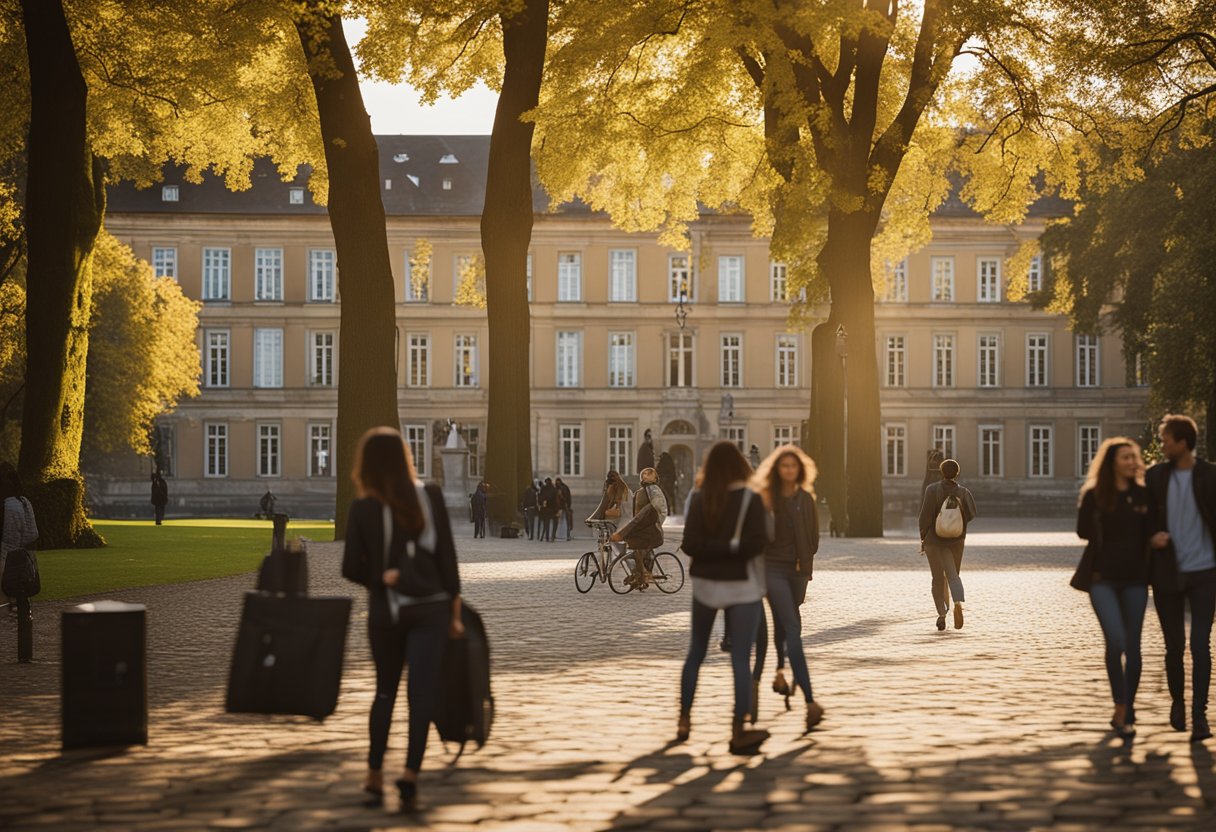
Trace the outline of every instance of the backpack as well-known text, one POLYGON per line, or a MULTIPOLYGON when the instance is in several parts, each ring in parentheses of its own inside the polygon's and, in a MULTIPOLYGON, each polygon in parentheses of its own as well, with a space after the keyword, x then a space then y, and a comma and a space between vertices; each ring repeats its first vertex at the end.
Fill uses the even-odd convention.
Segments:
POLYGON ((938 511, 935 523, 935 531, 938 538, 945 539, 956 539, 963 535, 965 526, 961 503, 957 495, 951 494, 946 497, 938 511))
POLYGON ((0 578, 0 589, 4 594, 15 598, 36 596, 41 590, 40 576, 35 555, 24 547, 10 550, 7 554, 3 574, 0 578))
POLYGON ((491 689, 490 652, 483 621, 475 609, 463 602, 461 612, 466 635, 460 639, 449 639, 444 656, 440 681, 440 692, 433 722, 443 742, 460 743, 456 759, 463 753, 466 743, 472 741, 479 750, 488 739, 494 716, 494 702, 491 689))

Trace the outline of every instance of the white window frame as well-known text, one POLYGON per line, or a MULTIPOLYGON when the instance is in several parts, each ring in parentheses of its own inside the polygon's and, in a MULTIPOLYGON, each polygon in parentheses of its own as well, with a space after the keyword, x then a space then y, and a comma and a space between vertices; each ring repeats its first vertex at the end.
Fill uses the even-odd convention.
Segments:
POLYGON ((610 249, 608 253, 609 259, 609 291, 608 302, 613 303, 637 303, 637 249, 610 249))
POLYGON ((253 388, 277 389, 283 387, 283 343, 284 329, 278 327, 254 328, 253 373, 253 388))
POLYGON ((773 449, 787 444, 794 445, 799 445, 801 429, 799 425, 793 424, 774 424, 772 428, 773 434, 773 449))
POLYGON ((180 189, 178 185, 162 185, 162 202, 180 202, 180 189))
POLYGON ((430 276, 428 273, 428 280, 423 284, 421 292, 417 291, 412 279, 413 264, 411 262, 411 252, 407 249, 404 253, 404 302, 409 303, 429 303, 430 276))
POLYGON ((951 256, 932 256, 930 260, 931 290, 931 301, 935 303, 953 303, 955 299, 955 258, 951 256))
POLYGON ((956 387, 957 338, 954 334, 946 333, 933 333, 932 369, 933 388, 950 389, 956 387), (941 360, 944 355, 946 360, 941 360))
POLYGON ((304 205, 304 187, 289 187, 289 205, 304 205))
POLYGON ((1028 425, 1027 438, 1027 477, 1037 479, 1051 479, 1054 475, 1054 426, 1049 424, 1032 424, 1028 425))
POLYGON ((581 252, 564 251, 558 253, 558 282, 557 301, 563 303, 576 303, 582 301, 582 256, 581 252))
POLYGON ((465 389, 477 388, 479 384, 479 373, 478 338, 476 334, 468 333, 456 333, 454 337, 454 387, 465 389), (471 370, 467 377, 463 370, 466 351, 469 359, 468 364, 471 370))
POLYGON ((634 474, 633 468, 635 459, 634 438, 634 425, 629 423, 609 423, 608 428, 607 461, 607 470, 614 470, 623 476, 630 476, 634 474))
POLYGON ((402 434, 413 458, 416 475, 421 479, 425 479, 429 474, 429 451, 430 447, 428 426, 424 423, 404 423, 402 427, 402 434))
POLYGON ((631 331, 615 331, 608 333, 609 346, 608 351, 608 375, 610 388, 633 388, 636 384, 636 334, 631 331))
POLYGON ((202 272, 203 276, 202 297, 203 302, 227 302, 231 300, 231 248, 225 247, 204 247, 202 253, 202 272))
POLYGON ((578 388, 582 386, 582 359, 583 353, 582 344, 583 334, 581 330, 557 331, 555 338, 555 386, 559 388, 578 388))
POLYGON ((429 333, 415 332, 408 332, 406 340, 407 344, 407 362, 406 385, 412 388, 429 388, 431 384, 431 337, 429 333), (421 363, 415 360, 420 357, 421 363))
POLYGON ((178 252, 176 247, 156 246, 152 248, 152 257, 151 261, 154 277, 160 278, 165 277, 176 281, 178 277, 178 252))
POLYGON ((1001 371, 1002 361, 1001 336, 997 333, 979 333, 977 337, 977 388, 992 389, 1001 387, 1001 371), (990 339, 990 343, 984 343, 990 339))
POLYGON ((907 477, 907 424, 900 422, 890 422, 883 425, 884 433, 883 476, 888 477, 907 477))
POLYGON ((907 357, 906 336, 902 334, 887 334, 885 340, 884 357, 885 361, 884 386, 891 388, 901 388, 906 386, 907 357))
POLYGON ((314 330, 309 333, 309 386, 326 387, 334 387, 337 383, 337 358, 338 334, 336 330, 314 330))
POLYGON ((905 258, 893 265, 887 263, 887 282, 883 299, 883 303, 908 303, 908 260, 905 258))
POLYGON ((800 342, 799 335, 792 333, 778 333, 776 337, 776 364, 775 369, 776 387, 781 388, 794 388, 798 386, 799 380, 799 362, 800 342))
POLYGON ((225 422, 204 422, 204 478, 228 478, 229 436, 229 425, 225 422))
POLYGON ((932 431, 931 447, 940 450, 946 458, 956 458, 957 448, 957 435, 956 426, 952 424, 933 424, 932 431))
POLYGON ((695 282, 691 255, 686 253, 674 253, 668 255, 668 284, 669 302, 678 304, 680 300, 680 294, 679 290, 682 282, 685 289, 684 304, 695 302, 695 282))
POLYGON ((718 303, 745 303, 745 263, 743 255, 719 255, 718 260, 718 303))
POLYGON ((258 302, 283 302, 283 249, 279 247, 257 247, 255 251, 255 293, 254 300, 258 302))
POLYGON ((1101 368, 1100 335, 1075 335, 1075 346, 1074 350, 1075 364, 1075 385, 1079 388, 1096 388, 1101 386, 1101 368), (1092 353, 1092 363, 1085 358, 1092 353))
POLYGON ((583 477, 583 445, 584 425, 580 423, 558 423, 558 460, 559 476, 566 477, 583 477))
POLYGON ((746 426, 740 425, 730 425, 721 427, 721 440, 734 442, 741 452, 746 455, 749 449, 747 438, 746 426))
POLYGON ((1050 333, 1046 332, 1027 332, 1026 337, 1026 387, 1031 388, 1049 387, 1051 382, 1050 361, 1050 346, 1051 342, 1050 333), (1037 343, 1037 339, 1042 339, 1041 344, 1037 343))
POLYGON ((330 478, 334 476, 333 446, 333 426, 331 422, 309 422, 307 426, 308 434, 308 478, 330 478), (324 453, 324 459, 323 464, 318 461, 318 453, 324 453), (323 446, 324 451, 318 451, 318 446, 323 446))
POLYGON ((976 471, 981 478, 1003 478, 1005 470, 1004 461, 1005 447, 1004 438, 1005 430, 1003 425, 997 424, 981 424, 977 426, 979 442, 979 463, 976 471), (985 441, 985 433, 991 433, 995 438, 995 443, 985 441))
POLYGON ((335 249, 309 249, 309 301, 315 303, 333 303, 336 299, 337 276, 336 253, 335 249))
POLYGON ((1043 286, 1043 259, 1041 253, 1033 256, 1028 268, 1027 279, 1027 291, 1031 293, 1042 291, 1043 286))
POLYGON ((734 389, 743 387, 743 370, 744 362, 742 333, 721 333, 720 338, 720 363, 721 367, 720 380, 720 387, 734 389))
POLYGON ((1100 423, 1077 423, 1077 434, 1076 475, 1080 478, 1087 476, 1092 459, 1096 456, 1102 441, 1102 428, 1100 423), (1091 431, 1093 435, 1087 436, 1091 431))
POLYGON ((256 422, 256 438, 257 444, 256 455, 257 477, 262 478, 282 478, 282 425, 277 422, 256 422))
POLYGON ((788 265, 782 262, 770 261, 769 267, 770 281, 770 301, 777 303, 788 303, 790 298, 788 279, 788 265))
POLYGON ((997 257, 979 256, 976 262, 977 286, 977 303, 1000 303, 1002 296, 1001 260, 997 257))
POLYGON ((214 389, 228 388, 231 383, 231 359, 232 355, 231 334, 230 329, 204 329, 204 387, 214 389))
POLYGON ((533 256, 532 252, 528 252, 526 258, 526 298, 529 303, 533 302, 533 256))
POLYGON ((683 330, 666 332, 665 338, 667 347, 665 377, 668 388, 690 388, 696 386, 696 367, 695 338, 694 333, 683 330))

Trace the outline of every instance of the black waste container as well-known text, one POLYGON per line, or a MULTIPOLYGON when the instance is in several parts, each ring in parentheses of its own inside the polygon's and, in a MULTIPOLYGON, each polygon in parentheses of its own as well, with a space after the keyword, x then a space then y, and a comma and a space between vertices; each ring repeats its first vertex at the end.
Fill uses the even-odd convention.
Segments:
POLYGON ((146 613, 145 606, 114 601, 81 604, 62 613, 62 743, 64 749, 95 746, 147 744, 146 613))

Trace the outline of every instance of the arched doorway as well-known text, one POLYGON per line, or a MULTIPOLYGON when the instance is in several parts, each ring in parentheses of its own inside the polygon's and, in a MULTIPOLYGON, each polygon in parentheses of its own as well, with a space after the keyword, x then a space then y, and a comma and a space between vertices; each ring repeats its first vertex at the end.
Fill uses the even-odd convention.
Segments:
POLYGON ((682 514, 687 495, 693 486, 695 475, 695 459, 693 450, 686 444, 674 444, 667 449, 674 461, 677 474, 675 491, 676 495, 675 505, 669 508, 669 514, 682 514))

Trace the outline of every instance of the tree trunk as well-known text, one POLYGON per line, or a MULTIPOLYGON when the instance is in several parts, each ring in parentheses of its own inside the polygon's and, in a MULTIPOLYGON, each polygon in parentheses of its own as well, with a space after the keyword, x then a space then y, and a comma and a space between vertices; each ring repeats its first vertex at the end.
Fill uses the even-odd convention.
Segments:
POLYGON ((92 287, 91 258, 104 213, 104 183, 100 164, 91 151, 86 122, 87 87, 79 66, 62 4, 59 0, 21 0, 28 56, 31 100, 26 197, 26 232, 28 248, 26 320, 27 360, 19 470, 37 513, 42 548, 81 547, 105 545, 87 521, 79 463, 83 425, 88 337, 92 287))
POLYGON ((534 124, 520 120, 523 114, 537 106, 546 52, 549 0, 526 0, 522 11, 502 18, 505 71, 490 142, 485 201, 481 221, 482 246, 485 260, 489 339, 488 378, 489 389, 486 472, 490 485, 490 515, 499 525, 513 522, 522 491, 532 479, 529 357, 530 315, 526 287, 526 260, 533 224, 533 196, 530 155, 534 124))
POLYGON ((872 283, 870 278, 871 242, 877 223, 877 215, 866 212, 847 214, 834 210, 829 213, 827 240, 817 259, 820 267, 829 280, 833 297, 828 321, 818 327, 812 337, 812 393, 811 416, 830 503, 834 495, 833 522, 838 532, 855 537, 878 537, 883 535, 882 445, 872 283), (843 365, 836 351, 836 329, 843 323, 847 336, 847 356, 843 365), (842 374, 848 378, 846 396, 841 396, 842 374), (847 402, 847 420, 841 418, 847 402), (841 454, 829 451, 835 448, 845 449, 841 454))
POLYGON ((307 61, 317 103, 329 180, 328 210, 335 241, 341 301, 338 367, 339 380, 336 449, 337 492, 335 539, 342 539, 354 487, 348 475, 360 436, 370 428, 383 425, 399 429, 395 361, 396 340, 395 295, 379 179, 379 153, 358 85, 358 80, 339 16, 321 12, 323 4, 313 0, 297 12, 295 24, 307 61))

